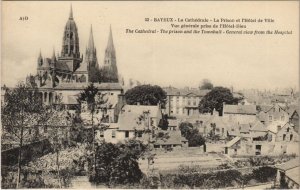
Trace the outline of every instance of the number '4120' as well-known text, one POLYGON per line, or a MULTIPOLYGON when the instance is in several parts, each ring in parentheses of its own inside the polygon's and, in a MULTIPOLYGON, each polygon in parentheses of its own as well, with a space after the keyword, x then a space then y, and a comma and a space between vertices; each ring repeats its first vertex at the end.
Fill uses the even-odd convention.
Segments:
POLYGON ((26 16, 21 16, 19 19, 19 20, 24 21, 28 20, 28 17, 26 16))

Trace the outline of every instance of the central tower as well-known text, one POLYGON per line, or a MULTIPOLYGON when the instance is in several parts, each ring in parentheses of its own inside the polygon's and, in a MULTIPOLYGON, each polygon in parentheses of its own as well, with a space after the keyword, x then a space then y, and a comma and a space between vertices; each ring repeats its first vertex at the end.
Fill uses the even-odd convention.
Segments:
POLYGON ((71 5, 69 16, 69 18, 65 26, 63 37, 62 48, 61 55, 58 60, 65 62, 68 66, 71 71, 75 71, 79 66, 82 60, 80 57, 79 44, 79 40, 77 27, 73 17, 73 12, 72 7, 71 5))

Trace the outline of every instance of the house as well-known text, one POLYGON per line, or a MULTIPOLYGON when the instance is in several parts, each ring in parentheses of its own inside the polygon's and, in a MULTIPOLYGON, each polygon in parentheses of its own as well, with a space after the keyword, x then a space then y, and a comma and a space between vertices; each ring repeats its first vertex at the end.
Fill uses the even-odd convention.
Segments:
POLYGON ((177 129, 177 124, 178 125, 176 120, 170 122, 171 124, 169 130, 163 131, 158 128, 158 122, 162 119, 162 115, 161 110, 159 106, 152 106, 130 105, 125 105, 122 109, 119 115, 118 122, 116 123, 104 123, 103 126, 97 127, 96 134, 96 138, 98 142, 104 140, 113 143, 124 142, 127 140, 134 138, 141 141, 145 143, 149 143, 149 141, 155 141, 154 148, 167 148, 184 147, 188 146, 188 141, 181 136, 181 131, 177 129), (153 135, 161 133, 161 132, 165 133, 169 138, 163 139, 156 137, 159 135, 153 135), (149 133, 145 133, 145 131, 149 131, 149 133))
POLYGON ((277 170, 276 185, 278 188, 285 189, 299 189, 300 187, 300 161, 299 157, 294 159, 293 159, 282 164, 276 166, 277 170))
POLYGON ((187 88, 179 89, 172 87, 166 87, 168 88, 163 88, 167 95, 167 97, 165 113, 169 115, 169 116, 184 117, 188 117, 199 114, 199 109, 198 107, 201 100, 210 90, 201 90, 194 88, 187 88))
POLYGON ((271 123, 274 122, 278 121, 287 122, 289 121, 289 116, 288 112, 286 112, 284 108, 278 104, 276 103, 271 106, 268 106, 262 107, 261 111, 258 114, 258 116, 259 120, 267 126, 271 123))
POLYGON ((188 147, 188 141, 185 137, 181 136, 181 131, 168 131, 167 134, 168 138, 164 139, 157 139, 155 143, 154 144, 154 148, 177 148, 188 147))
POLYGON ((299 138, 298 134, 294 130, 290 123, 283 123, 279 126, 273 123, 267 128, 258 121, 258 122, 248 125, 240 125, 241 127, 239 133, 237 132, 235 137, 230 141, 226 143, 225 147, 225 153, 231 155, 273 155, 290 154, 294 154, 299 155, 299 143, 298 145, 299 138))
POLYGON ((256 119, 256 113, 257 113, 256 109, 256 105, 228 105, 224 103, 223 106, 223 111, 222 116, 230 121, 235 119, 237 122, 241 123, 245 123, 245 121, 252 121, 256 119))
POLYGON ((227 122, 225 118, 221 116, 220 117, 218 112, 214 110, 213 113, 210 118, 203 126, 203 134, 207 136, 208 135, 212 132, 213 134, 218 136, 222 139, 226 138, 227 137, 228 129, 231 128, 231 124, 227 122))
POLYGON ((287 111, 289 115, 289 120, 294 126, 295 131, 298 133, 299 133, 299 115, 300 111, 299 109, 299 105, 294 105, 296 106, 289 106, 289 109, 288 107, 287 111))
POLYGON ((268 132, 269 138, 273 142, 298 142, 299 140, 299 134, 295 131, 293 126, 291 123, 287 122, 278 121, 270 124, 267 128, 268 128, 268 132))

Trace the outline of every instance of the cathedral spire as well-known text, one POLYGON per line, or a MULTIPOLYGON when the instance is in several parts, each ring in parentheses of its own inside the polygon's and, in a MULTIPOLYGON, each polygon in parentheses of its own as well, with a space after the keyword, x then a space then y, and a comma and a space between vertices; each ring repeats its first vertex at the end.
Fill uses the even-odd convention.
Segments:
POLYGON ((108 40, 107 46, 105 51, 104 64, 104 68, 109 74, 110 82, 118 82, 118 71, 116 61, 116 54, 113 41, 112 30, 110 25, 110 28, 108 40))
POLYGON ((40 48, 39 56, 37 61, 39 66, 42 66, 43 62, 43 58, 42 55, 41 50, 40 48))
POLYGON ((93 33, 92 26, 91 24, 90 33, 89 40, 87 49, 91 50, 89 51, 94 51, 95 47, 94 49, 94 42, 93 33))
POLYGON ((111 26, 110 24, 110 29, 108 41, 107 48, 106 50, 109 51, 114 51, 114 46, 112 32, 111 26))
POLYGON ((72 5, 72 3, 70 7, 69 20, 72 20, 73 18, 73 14, 72 5))

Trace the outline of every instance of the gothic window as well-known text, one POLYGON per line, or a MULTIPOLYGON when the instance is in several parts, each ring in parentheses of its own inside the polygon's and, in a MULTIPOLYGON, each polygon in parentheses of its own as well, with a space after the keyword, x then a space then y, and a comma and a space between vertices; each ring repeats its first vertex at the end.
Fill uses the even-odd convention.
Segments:
POLYGON ((293 138, 293 134, 291 134, 290 136, 290 140, 291 142, 293 138))
POLYGON ((71 52, 72 50, 73 52, 74 47, 72 44, 70 47, 71 52))

